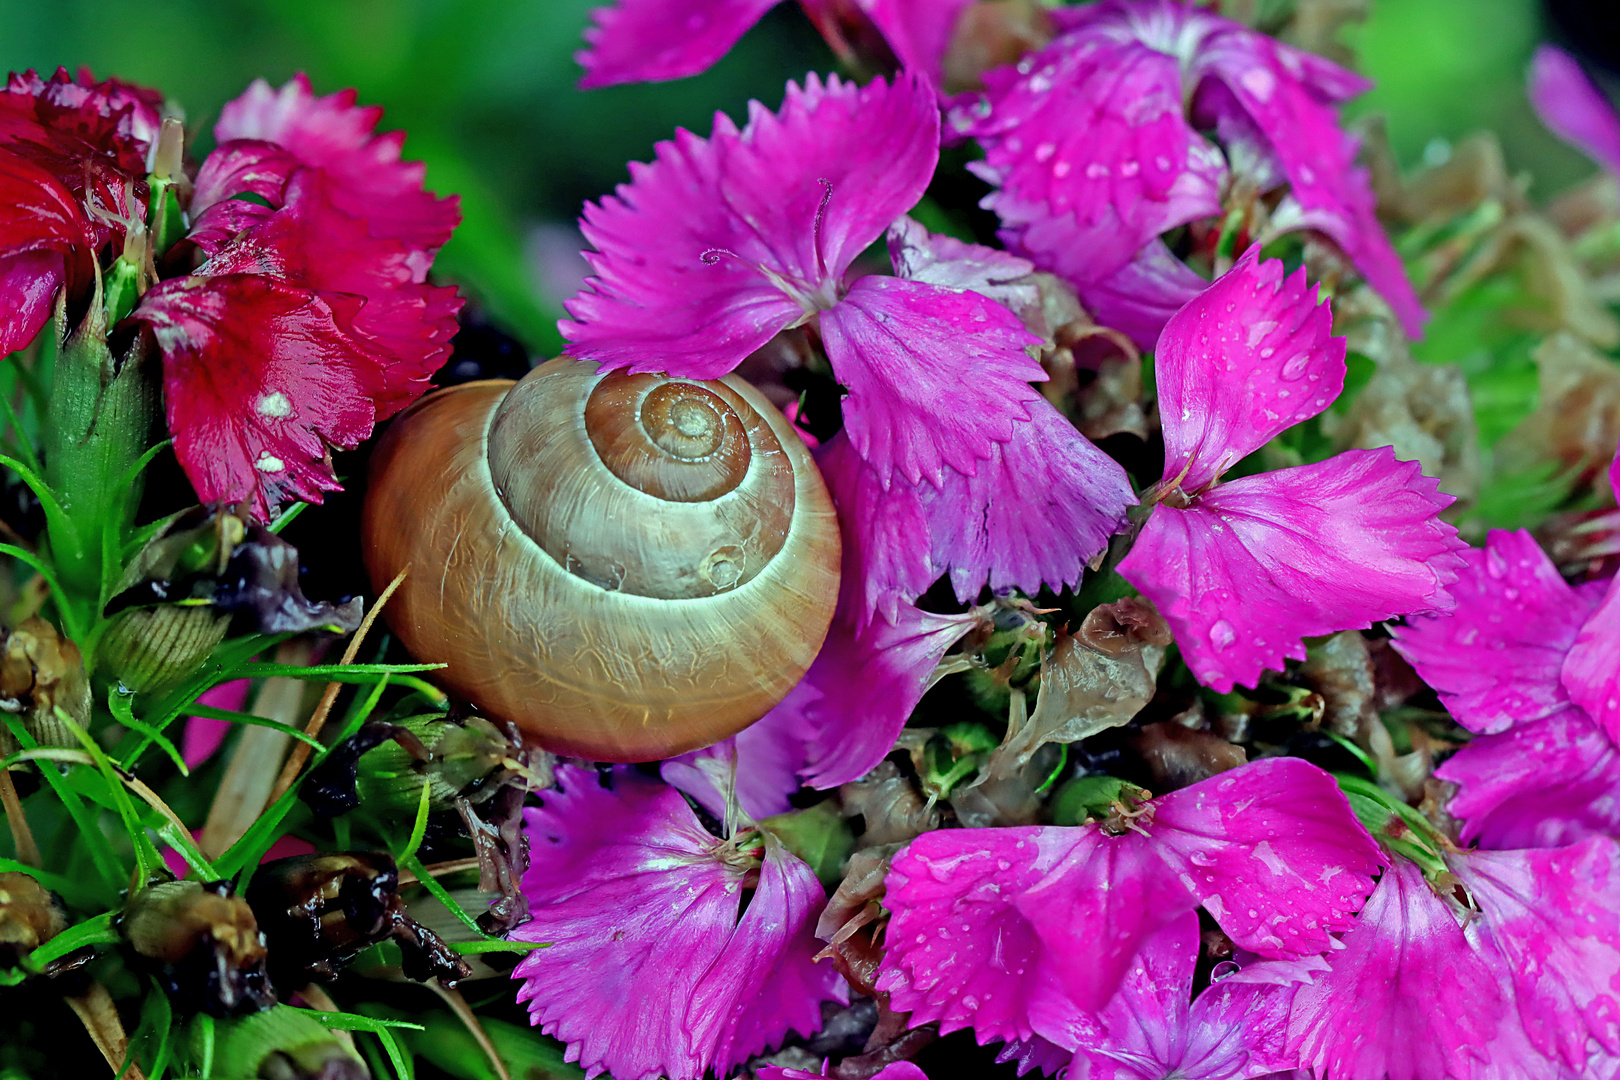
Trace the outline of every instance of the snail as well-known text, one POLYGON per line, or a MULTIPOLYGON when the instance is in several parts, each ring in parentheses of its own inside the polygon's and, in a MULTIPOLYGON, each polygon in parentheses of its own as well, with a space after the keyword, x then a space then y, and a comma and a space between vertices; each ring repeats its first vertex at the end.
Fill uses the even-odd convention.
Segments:
POLYGON ((838 590, 840 539, 830 496, 803 442, 782 415, 754 388, 735 376, 704 382, 646 374, 598 373, 592 364, 561 356, 517 381, 476 381, 431 394, 396 419, 374 452, 361 526, 369 578, 379 591, 407 566, 411 571, 383 611, 394 632, 418 660, 448 665, 433 677, 495 719, 511 721, 544 749, 597 761, 647 761, 713 744, 745 728, 781 700, 806 671, 828 631, 838 590))

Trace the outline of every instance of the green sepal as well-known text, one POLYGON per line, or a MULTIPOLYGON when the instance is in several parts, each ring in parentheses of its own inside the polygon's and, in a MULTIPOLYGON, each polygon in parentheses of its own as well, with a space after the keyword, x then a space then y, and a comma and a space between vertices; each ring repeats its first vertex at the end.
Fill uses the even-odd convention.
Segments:
POLYGON ((1051 812, 1054 825, 1079 825, 1087 821, 1106 818, 1116 804, 1132 805, 1150 798, 1146 790, 1119 778, 1105 775, 1094 775, 1074 778, 1063 785, 1051 802, 1051 812))
POLYGON ((808 864, 823 884, 831 887, 841 880, 844 865, 853 847, 854 838, 845 818, 836 808, 832 799, 809 808, 772 816, 761 821, 760 826, 773 834, 785 848, 808 864))

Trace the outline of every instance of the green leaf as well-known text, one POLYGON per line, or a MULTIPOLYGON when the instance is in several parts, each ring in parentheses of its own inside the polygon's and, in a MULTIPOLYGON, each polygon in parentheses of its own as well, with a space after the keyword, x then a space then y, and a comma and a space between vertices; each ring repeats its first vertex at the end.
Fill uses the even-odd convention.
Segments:
POLYGON ((37 970, 44 968, 47 964, 81 948, 101 944, 117 944, 121 938, 115 926, 117 912, 109 911, 93 917, 68 929, 32 951, 27 958, 27 963, 37 970))
POLYGON ((17 872, 32 877, 45 887, 55 892, 71 894, 77 890, 78 883, 64 876, 32 866, 11 858, 0 857, 0 872, 17 872))
POLYGON ((414 823, 406 847, 397 857, 398 861, 413 860, 425 836, 430 807, 431 783, 430 778, 424 777, 414 823))
POLYGON ((501 939, 490 938, 478 925, 475 918, 465 911, 442 885, 436 881, 412 851, 408 851, 395 858, 399 866, 415 875, 421 885, 450 912, 482 940, 488 942, 497 942, 501 939))
POLYGON ((113 764, 97 742, 59 706, 54 709, 58 719, 70 729, 94 762, 97 769, 106 783, 115 807, 129 834, 136 853, 138 876, 131 888, 137 891, 154 874, 164 870, 164 863, 152 842, 113 764))
MULTIPOLYGON (((88 849, 99 874, 116 897, 128 886, 127 875, 95 819, 85 806, 82 797, 69 786, 55 768, 41 767, 39 772, 71 817, 78 829, 78 837, 88 849)), ((9 714, 0 714, 0 720, 6 724, 12 735, 23 748, 29 750, 38 749, 38 744, 23 726, 18 718, 9 714)))
POLYGON ((316 749, 324 749, 324 744, 307 734, 300 728, 252 714, 193 703, 186 710, 187 715, 253 726, 265 727, 280 731, 296 740, 307 744, 316 749))
POLYGON ((133 715, 132 695, 120 692, 118 686, 113 686, 108 693, 108 707, 115 720, 124 726, 145 736, 157 744, 178 768, 182 776, 189 776, 189 769, 177 748, 163 733, 133 715))
POLYGON ((303 502, 296 502, 281 512, 271 524, 267 527, 270 532, 278 534, 306 511, 310 504, 303 502))
POLYGON ((473 955, 502 952, 523 953, 552 947, 552 942, 527 942, 506 940, 486 939, 486 940, 449 943, 451 949, 462 955, 473 955))
MULTIPOLYGON (((10 428, 17 434, 18 450, 28 468, 35 474, 42 473, 42 467, 32 445, 31 441, 11 403, 9 393, 0 393, 0 406, 3 406, 5 419, 10 428)), ((16 359, 18 354, 13 353, 11 358, 16 359)))
POLYGON ((311 1016, 329 1029, 367 1032, 376 1036, 382 1044, 396 1073, 401 1080, 414 1080, 414 1070, 409 1059, 398 1041, 395 1030, 422 1031, 423 1025, 402 1021, 380 1019, 349 1013, 297 1009, 297 1011, 311 1016))
POLYGON ((408 674, 437 670, 447 666, 443 664, 367 664, 298 666, 268 662, 248 662, 238 666, 234 677, 258 677, 282 676, 310 681, 322 681, 364 684, 374 683, 379 675, 408 674))

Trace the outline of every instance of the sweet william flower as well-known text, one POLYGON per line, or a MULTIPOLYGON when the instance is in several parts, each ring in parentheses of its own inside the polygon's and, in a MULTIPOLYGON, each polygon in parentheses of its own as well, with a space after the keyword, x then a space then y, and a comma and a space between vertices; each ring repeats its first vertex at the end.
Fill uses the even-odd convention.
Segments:
POLYGON ((1445 858, 1458 889, 1438 893, 1414 864, 1398 859, 1385 873, 1339 950, 1327 955, 1328 969, 1294 994, 1288 1021, 1288 1045, 1315 1074, 1356 1080, 1439 1080, 1493 1076, 1578 1076, 1590 1062, 1614 1056, 1620 1037, 1620 895, 1620 847, 1607 838, 1594 838, 1550 851, 1449 852, 1445 858))
POLYGON ((727 842, 706 832, 677 789, 619 770, 609 791, 591 770, 566 766, 558 771, 559 790, 545 792, 541 808, 524 811, 532 861, 523 881, 533 919, 512 933, 514 939, 550 943, 513 969, 534 1024, 567 1044, 566 1056, 593 1077, 607 1071, 617 1080, 698 1080, 710 1069, 723 1078, 747 1058, 779 1044, 790 1029, 808 1035, 820 1030, 822 1001, 847 1002, 847 989, 830 964, 816 964, 813 929, 826 895, 811 869, 767 833, 745 833, 727 842))
POLYGON ((1044 1010, 1034 1021, 1073 1053, 1066 1075, 1071 1080, 1242 1080, 1268 1076, 1292 1068, 1296 1059, 1284 1047, 1285 1028, 1293 986, 1239 978, 1225 972, 1194 999, 1192 992, 1200 945, 1199 918, 1189 911, 1153 935, 1134 957, 1119 989, 1100 1012, 1050 1011, 1054 998, 1042 999, 1044 1010))
MULTIPOLYGON (((782 0, 618 0, 593 11, 593 25, 585 30, 586 48, 575 55, 585 73, 578 84, 585 89, 621 83, 677 79, 697 74, 712 66, 767 12, 782 0)), ((867 23, 879 33, 902 66, 920 72, 937 85, 941 79, 944 56, 961 14, 974 0, 801 0, 801 6, 834 49, 847 57, 853 52, 841 25, 847 22, 867 23)))
POLYGON ((1365 626, 1398 615, 1450 609, 1447 587, 1463 562, 1456 530, 1437 516, 1451 502, 1417 464, 1398 461, 1389 448, 1349 451, 1321 462, 1220 482, 1221 474, 1285 429, 1321 413, 1341 392, 1345 373, 1345 339, 1330 337, 1330 312, 1306 286, 1303 269, 1285 279, 1279 261, 1260 262, 1253 249, 1227 274, 1175 315, 1165 329, 1155 363, 1166 452, 1165 476, 1146 501, 1156 504, 1118 571, 1155 603, 1172 626, 1183 656, 1198 680, 1225 693, 1236 684, 1255 685, 1263 669, 1281 670, 1286 659, 1305 659, 1304 638, 1365 626))
POLYGON ((857 452, 878 470, 885 487, 894 475, 942 485, 947 466, 969 475, 1026 415, 1042 370, 1024 349, 1035 340, 1011 312, 977 293, 888 277, 843 278, 855 258, 923 195, 938 159, 938 114, 928 90, 914 76, 860 87, 831 76, 824 84, 812 74, 802 88, 791 83, 779 114, 751 104, 749 124, 740 131, 720 114, 710 140, 683 133, 659 147, 656 163, 631 166, 632 182, 585 211, 581 229, 596 251, 586 255, 596 274, 566 307, 575 320, 559 324, 575 355, 604 366, 708 380, 722 376, 781 330, 814 322, 838 380, 846 390, 844 426, 857 452))
POLYGON ((31 71, 10 75, 0 97, 0 300, 0 355, 25 347, 46 324, 63 289, 77 303, 93 289, 96 262, 104 252, 120 253, 130 224, 144 221, 148 162, 161 124, 159 95, 115 80, 97 82, 84 70, 76 79, 60 68, 48 81, 31 71))
POLYGON ((1103 1010, 1124 981, 1137 954, 1154 935, 1201 905, 1237 944, 1268 957, 1295 958, 1330 948, 1330 932, 1345 929, 1369 892, 1382 856, 1329 775, 1298 758, 1256 761, 1153 800, 1117 822, 1084 826, 939 830, 921 835, 893 860, 884 904, 893 912, 878 986, 916 1023, 939 1022, 943 1032, 971 1026, 979 1039, 1025 1040, 1035 1034, 1059 1043, 1070 1037, 1053 1027, 1060 1018, 1103 1010))
POLYGON ((1333 106, 1370 86, 1349 71, 1198 7, 1173 0, 1105 0, 1051 13, 1060 32, 1045 48, 984 76, 985 91, 959 99, 950 113, 953 132, 978 139, 986 154, 975 170, 998 189, 985 202, 999 214, 1008 246, 1072 281, 1099 321, 1130 333, 1144 348, 1151 348, 1166 317, 1203 287, 1198 275, 1176 260, 1158 237, 1173 227, 1222 213, 1221 197, 1234 171, 1244 173, 1262 192, 1286 183, 1289 191, 1273 216, 1273 228, 1313 228, 1334 240, 1415 337, 1426 319, 1404 270, 1374 215, 1374 199, 1366 172, 1354 165, 1358 142, 1340 128, 1333 106), (1213 129, 1219 148, 1199 132, 1213 129))
POLYGON ((301 77, 277 95, 259 83, 226 109, 217 133, 225 138, 198 173, 190 243, 208 257, 191 275, 163 282, 147 292, 132 316, 151 328, 164 358, 165 408, 177 455, 202 500, 246 503, 263 520, 286 498, 320 502, 323 492, 339 488, 330 460, 330 448, 352 448, 426 389, 430 375, 447 360, 461 302, 453 288, 425 284, 426 266, 456 220, 454 204, 421 191, 421 166, 399 162, 400 136, 372 134, 378 111, 354 107, 352 93, 314 99, 301 77))
POLYGON ((1437 776, 1460 786, 1449 810, 1464 822, 1462 840, 1494 848, 1549 847, 1597 834, 1620 834, 1620 746, 1588 705, 1606 705, 1619 664, 1620 650, 1604 617, 1615 606, 1615 582, 1570 586, 1529 533, 1494 531, 1483 548, 1466 552, 1467 564, 1451 588, 1459 606, 1452 616, 1414 618, 1394 629, 1395 647, 1438 694, 1456 721, 1477 736, 1437 768, 1437 776), (1591 668, 1606 670, 1607 683, 1591 668))

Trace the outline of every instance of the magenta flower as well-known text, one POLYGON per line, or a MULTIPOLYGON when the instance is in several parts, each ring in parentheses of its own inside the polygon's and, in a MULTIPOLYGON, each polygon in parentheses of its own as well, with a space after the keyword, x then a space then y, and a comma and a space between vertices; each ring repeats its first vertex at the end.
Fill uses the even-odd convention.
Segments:
MULTIPOLYGON (((220 747, 234 725, 229 721, 199 716, 188 716, 181 746, 182 758, 188 768, 194 768, 212 756, 220 747)), ((198 696, 195 703, 215 708, 239 712, 244 709, 251 684, 251 679, 236 679, 218 684, 198 696)))
POLYGON ((1289 1020, 1289 1045, 1316 1074, 1356 1080, 1428 1080, 1485 1075, 1526 1076, 1584 1075, 1593 1039, 1602 1055, 1620 1050, 1620 884, 1620 847, 1605 837, 1554 850, 1452 853, 1446 859, 1463 892, 1435 892, 1415 865, 1399 860, 1386 872, 1339 951, 1328 955, 1329 970, 1296 991, 1289 1020), (1458 899, 1464 892, 1473 906, 1464 908, 1458 899))
POLYGON ((76 80, 61 68, 47 82, 31 71, 10 76, 0 98, 0 297, 5 301, 0 320, 0 356, 30 344, 52 315, 58 295, 64 288, 76 303, 94 288, 96 262, 103 251, 120 254, 130 225, 144 223, 148 162, 160 124, 161 95, 114 80, 95 82, 85 70, 76 80))
MULTIPOLYGON (((593 11, 593 25, 584 32, 587 47, 574 57, 586 72, 578 85, 587 89, 622 83, 678 79, 697 74, 712 66, 767 12, 782 0, 617 0, 593 11)), ((940 83, 944 57, 957 22, 970 0, 801 0, 802 8, 834 49, 846 56, 852 53, 841 24, 866 22, 880 34, 901 65, 940 83)))
POLYGON ((749 817, 757 820, 788 811, 792 807, 788 798, 800 788, 799 775, 807 760, 807 742, 794 713, 777 708, 736 735, 717 744, 663 761, 659 771, 661 778, 700 804, 719 820, 724 820, 726 812, 725 788, 733 782, 740 807, 749 817))
POLYGON ((820 1030, 822 1001, 847 1002, 847 988, 830 964, 816 964, 813 929, 826 895, 811 869, 767 833, 749 829, 726 841, 707 833, 676 789, 618 770, 609 791, 591 770, 566 766, 558 771, 559 790, 545 792, 541 808, 524 811, 532 861, 523 881, 532 919, 510 935, 517 940, 551 943, 514 968, 533 1023, 567 1044, 566 1060, 578 1062, 590 1078, 609 1071, 616 1080, 698 1080, 710 1069, 723 1078, 740 1062, 780 1043, 790 1029, 808 1035, 820 1030))
POLYGON ((1192 992, 1200 941, 1198 917, 1189 911, 1153 935, 1137 953, 1118 991, 1098 1014, 1071 1012, 1041 1017, 1036 1023, 1060 1038, 1074 1054, 1067 1075, 1074 1080, 1247 1080, 1292 1068, 1296 1059, 1283 1048, 1291 987, 1238 979, 1235 972, 1218 979, 1194 1000, 1192 992))
POLYGON ((1024 350, 1034 339, 1010 312, 979 294, 889 277, 863 277, 846 286, 843 276, 855 257, 922 196, 938 158, 938 116, 930 94, 915 77, 861 87, 831 77, 824 85, 812 75, 803 89, 790 83, 778 115, 753 105, 748 126, 739 133, 722 115, 707 142, 684 132, 658 148, 657 163, 632 167, 633 182, 586 210, 581 228, 598 251, 587 255, 597 274, 567 307, 577 321, 559 324, 577 356, 606 366, 705 379, 721 377, 782 329, 815 322, 839 382, 846 387, 845 428, 857 451, 889 482, 893 475, 942 485, 947 466, 967 475, 1024 419, 1042 370, 1024 350))
POLYGON ((1198 277, 1174 259, 1158 238, 1170 228, 1222 213, 1221 195, 1234 171, 1266 190, 1287 183, 1288 193, 1273 216, 1273 228, 1308 228, 1329 236, 1397 313, 1409 334, 1418 335, 1426 318, 1401 264, 1374 215, 1374 199, 1366 172, 1354 164, 1358 142, 1340 128, 1333 105, 1369 88, 1360 77, 1199 7, 1170 0, 1108 0, 1050 14, 1062 32, 1045 48, 984 76, 985 92, 960 98, 950 113, 954 132, 977 138, 986 154, 975 170, 998 189, 985 203, 1002 217, 1004 241, 1042 266, 1071 280, 1100 321, 1128 331, 1150 349, 1165 318, 1201 288, 1198 277), (1219 147, 1198 133, 1212 129, 1219 147))
POLYGON ((376 423, 405 407, 426 389, 430 375, 447 360, 461 302, 454 288, 426 285, 425 270, 457 219, 453 200, 439 200, 421 190, 421 166, 398 161, 401 136, 372 134, 379 112, 352 106, 352 93, 313 99, 301 76, 277 95, 259 83, 223 111, 220 146, 201 167, 192 208, 196 225, 188 240, 209 257, 191 275, 163 282, 147 292, 133 316, 150 326, 164 355, 165 405, 177 456, 203 501, 249 501, 256 516, 265 518, 286 498, 319 502, 323 491, 338 489, 329 449, 353 447, 369 436, 376 423), (254 194, 268 205, 231 196, 254 194))
POLYGON ((1254 686, 1265 668, 1281 670, 1286 659, 1305 659, 1304 638, 1365 626, 1396 615, 1450 609, 1446 585, 1455 579, 1464 545, 1437 513, 1452 501, 1415 463, 1397 461, 1390 449, 1348 451, 1326 461, 1220 482, 1223 472, 1290 426, 1320 414, 1340 393, 1345 375, 1345 341, 1330 336, 1330 315, 1300 271, 1285 279, 1279 261, 1260 263, 1253 249, 1226 275, 1175 315, 1164 331, 1155 363, 1166 452, 1165 476, 1146 500, 1155 507, 1118 571, 1153 601, 1170 623, 1187 664, 1200 681, 1225 693, 1238 683, 1254 686))
POLYGON ((1467 565, 1452 588, 1458 608, 1450 617, 1415 618, 1393 630, 1396 648, 1438 693, 1455 720, 1478 736, 1441 765, 1436 775, 1460 785, 1450 810, 1464 821, 1462 839, 1495 848, 1560 846, 1591 835, 1620 833, 1620 747, 1587 704, 1605 705, 1612 690, 1620 649, 1603 619, 1615 606, 1616 584, 1570 587, 1529 534, 1494 531, 1483 548, 1466 552, 1467 565))
POLYGON ((908 603, 897 606, 892 616, 860 621, 848 601, 848 576, 845 591, 824 645, 802 681, 759 724, 769 724, 777 731, 794 731, 805 740, 801 777, 813 787, 831 788, 865 775, 886 757, 928 687, 930 677, 944 654, 982 619, 975 611, 950 616, 925 612, 908 603))
POLYGON ((1575 58, 1555 46, 1541 45, 1533 56, 1528 86, 1529 99, 1543 123, 1560 138, 1584 153, 1611 173, 1620 174, 1620 118, 1609 101, 1584 73, 1575 58))
POLYGON ((1103 1011, 1149 939, 1201 904, 1237 944, 1269 957, 1305 957, 1331 947, 1330 932, 1345 929, 1369 892, 1382 856, 1329 775, 1297 758, 1258 761, 1152 800, 1114 825, 933 831, 916 838, 892 863, 885 903, 893 912, 879 982, 897 1009, 913 1012, 913 1023, 940 1022, 942 1032, 971 1026, 980 1040, 1068 1039, 1037 1020, 1103 1011))

